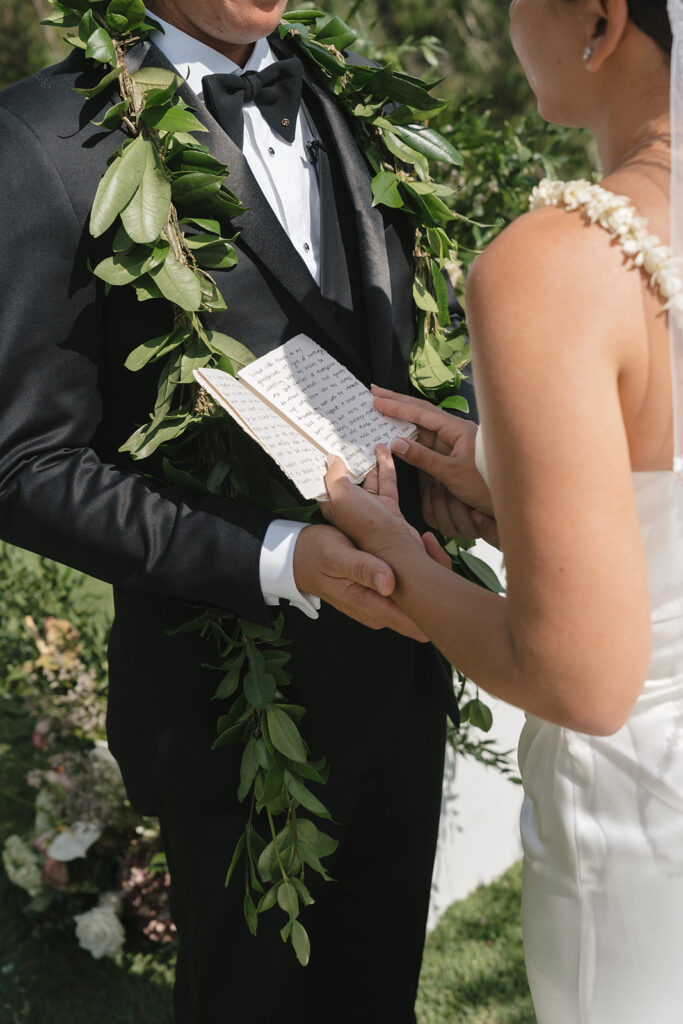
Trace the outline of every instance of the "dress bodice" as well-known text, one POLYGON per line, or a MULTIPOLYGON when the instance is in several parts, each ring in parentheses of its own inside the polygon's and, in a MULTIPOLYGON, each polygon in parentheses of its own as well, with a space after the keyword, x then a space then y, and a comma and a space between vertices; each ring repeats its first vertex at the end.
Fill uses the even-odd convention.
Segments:
POLYGON ((634 472, 633 480, 641 537, 646 560, 650 597, 652 632, 652 651, 650 668, 643 693, 662 685, 666 679, 680 681, 683 664, 683 484, 672 471, 634 472))

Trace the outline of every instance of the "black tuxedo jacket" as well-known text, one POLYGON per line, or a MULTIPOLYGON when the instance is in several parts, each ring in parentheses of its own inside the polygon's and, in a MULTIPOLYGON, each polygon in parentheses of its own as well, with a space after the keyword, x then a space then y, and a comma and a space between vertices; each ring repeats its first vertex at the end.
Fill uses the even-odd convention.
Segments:
MULTIPOLYGON (((220 677, 206 667, 214 653, 198 636, 168 633, 193 614, 189 604, 209 604, 257 622, 271 620, 258 584, 261 542, 274 513, 222 497, 195 498, 148 475, 149 467, 118 454, 119 446, 148 415, 154 400, 158 367, 132 374, 123 367, 126 356, 139 343, 169 330, 168 305, 158 301, 137 302, 132 289, 105 290, 87 268, 107 253, 88 233, 89 210, 108 158, 123 142, 120 132, 104 132, 94 124, 117 96, 105 93, 87 102, 73 90, 94 80, 80 53, 0 93, 0 382, 0 536, 114 584, 117 613, 110 646, 109 739, 137 808, 153 813, 165 792, 208 794, 234 790, 234 753, 209 749, 221 707, 209 699, 220 677)), ((236 337, 258 356, 300 332, 309 334, 366 381, 405 390, 408 386, 407 363, 414 336, 411 245, 391 216, 372 208, 370 176, 339 107, 310 72, 306 96, 313 119, 334 149, 335 187, 352 212, 351 233, 345 233, 347 282, 323 265, 323 289, 318 288, 260 191, 240 151, 186 86, 183 93, 209 131, 201 139, 230 169, 229 184, 249 211, 224 228, 225 235, 239 230, 237 268, 214 274, 229 308, 209 318, 211 326, 236 337), (348 279, 363 293, 349 303, 348 279)), ((368 724, 375 714, 390 725, 419 674, 444 703, 452 691, 449 674, 435 652, 387 631, 371 632, 326 607, 316 623, 295 612, 287 615, 298 698, 309 706, 309 739, 316 755, 338 747, 342 758, 351 728, 355 745, 373 737, 368 724), (358 728, 358 699, 362 694, 366 723, 358 728)), ((131 53, 131 65, 170 66, 154 44, 145 43, 131 53)), ((247 445, 250 471, 262 473, 263 455, 247 445)), ((412 480, 406 491, 408 503, 417 501, 412 480)))

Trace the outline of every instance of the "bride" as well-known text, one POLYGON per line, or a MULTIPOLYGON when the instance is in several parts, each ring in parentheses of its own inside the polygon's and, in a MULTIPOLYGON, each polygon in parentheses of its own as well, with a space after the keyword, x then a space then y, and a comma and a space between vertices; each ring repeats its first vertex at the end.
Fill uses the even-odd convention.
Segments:
MULTIPOLYGON (((329 466, 327 516, 361 547, 383 558, 395 570, 395 601, 463 672, 483 688, 528 712, 518 756, 526 793, 521 824, 524 851, 523 928, 529 980, 539 1024, 681 1024, 683 1008, 683 491, 671 468, 674 449, 669 329, 683 305, 680 265, 668 250, 670 211, 669 68, 672 38, 665 0, 513 0, 510 9, 512 41, 545 119, 595 130, 606 172, 603 184, 544 182, 534 192, 531 212, 514 223, 477 259, 466 292, 481 429, 410 397, 375 390, 375 404, 381 411, 419 424, 419 441, 397 443, 394 454, 430 474, 425 490, 425 517, 444 534, 498 533, 507 568, 508 597, 498 597, 452 574, 437 562, 434 537, 422 540, 399 515, 391 454, 380 448, 375 493, 352 486, 339 459, 329 466)), ((669 0, 671 13, 683 21, 682 0, 669 0)))

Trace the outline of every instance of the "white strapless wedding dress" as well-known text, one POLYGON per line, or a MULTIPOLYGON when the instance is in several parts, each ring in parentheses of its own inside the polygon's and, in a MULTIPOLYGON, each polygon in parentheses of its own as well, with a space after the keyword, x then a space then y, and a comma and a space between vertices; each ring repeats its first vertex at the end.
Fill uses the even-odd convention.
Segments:
MULTIPOLYGON (((519 741, 519 762, 525 795, 520 821, 524 857, 522 908, 525 959, 538 1024, 681 1024, 683 1020, 683 601, 683 487, 670 472, 635 473, 633 479, 650 586, 652 625, 652 653, 648 678, 626 725, 611 737, 588 737, 528 715, 519 741)), ((479 441, 477 462, 485 475, 482 445, 479 441)))
MULTIPOLYGON (((520 823, 524 856, 522 911, 525 958, 538 1024, 683 1024, 683 600, 683 486, 670 471, 633 474, 642 541, 647 560, 652 616, 652 653, 648 677, 626 725, 612 737, 592 737, 528 716, 519 741, 519 762, 525 793, 520 823)), ((485 477, 484 449, 480 430, 476 461, 485 477)))

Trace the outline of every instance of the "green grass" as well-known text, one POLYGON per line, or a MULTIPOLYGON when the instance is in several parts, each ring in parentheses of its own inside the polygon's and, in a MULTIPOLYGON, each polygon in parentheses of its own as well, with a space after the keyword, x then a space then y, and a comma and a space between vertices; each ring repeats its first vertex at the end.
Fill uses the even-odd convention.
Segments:
POLYGON ((521 865, 517 864, 492 884, 480 887, 466 899, 451 906, 427 941, 417 1005, 418 1024, 536 1024, 524 969, 520 914, 521 865))

